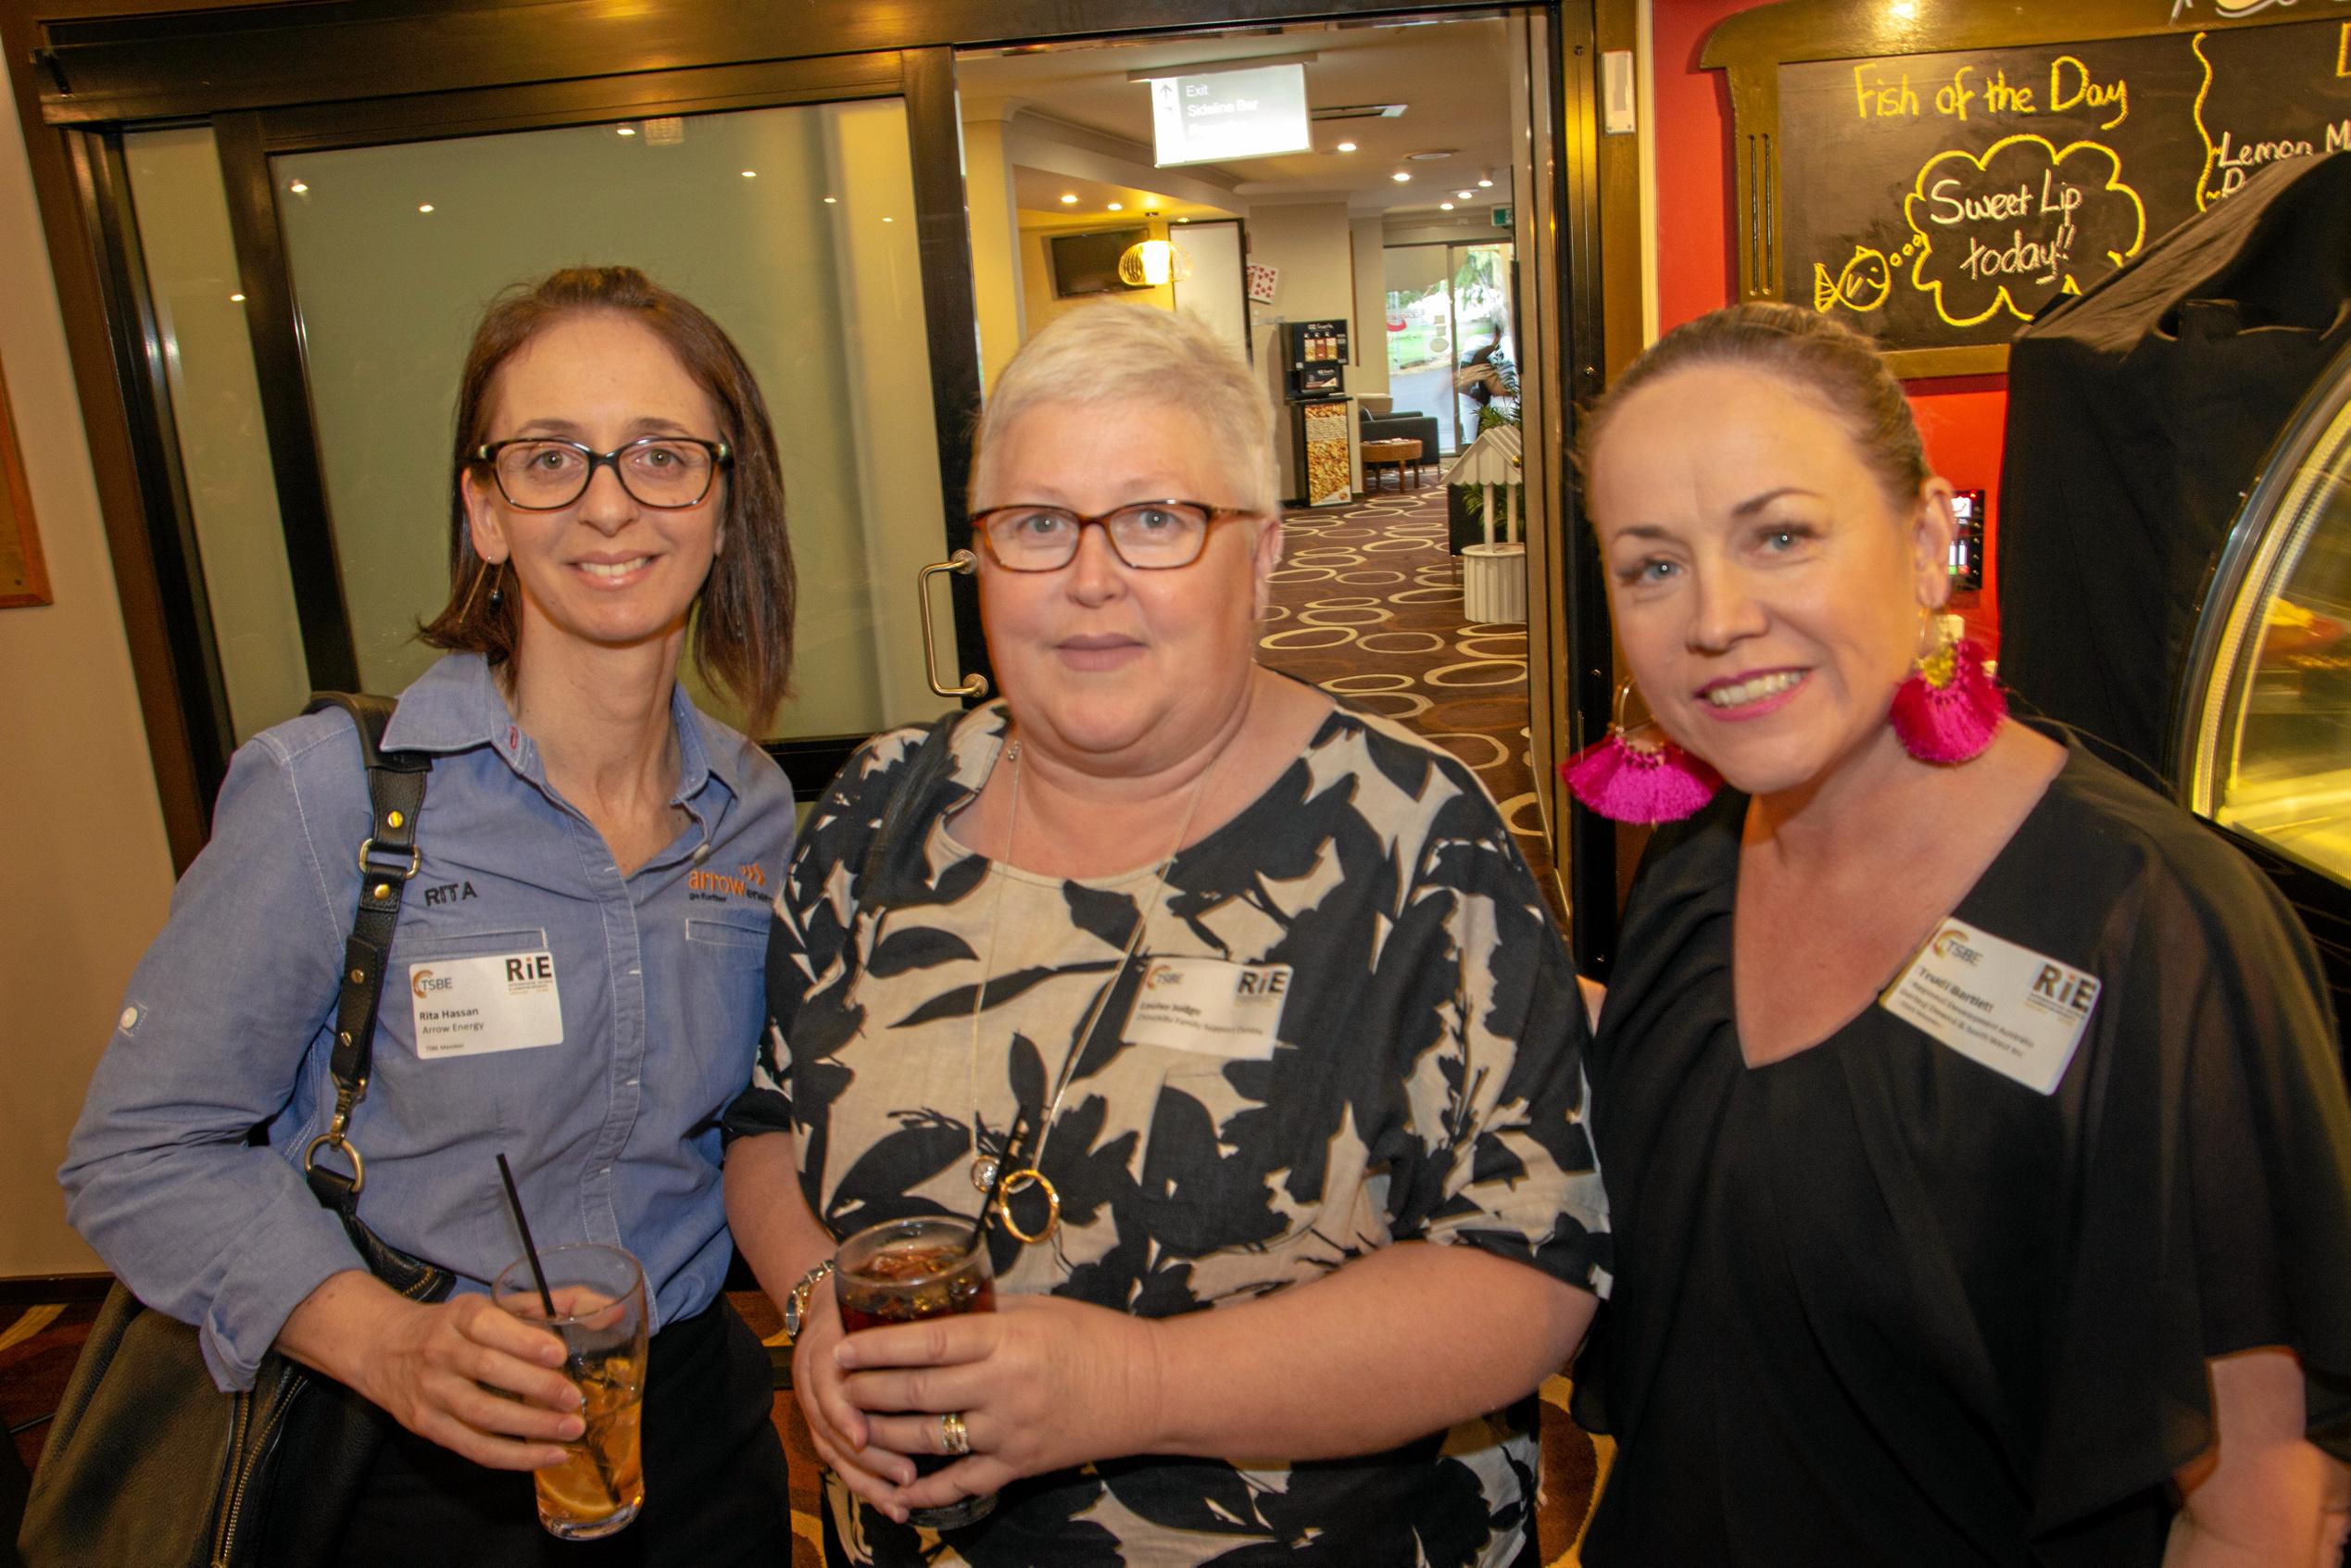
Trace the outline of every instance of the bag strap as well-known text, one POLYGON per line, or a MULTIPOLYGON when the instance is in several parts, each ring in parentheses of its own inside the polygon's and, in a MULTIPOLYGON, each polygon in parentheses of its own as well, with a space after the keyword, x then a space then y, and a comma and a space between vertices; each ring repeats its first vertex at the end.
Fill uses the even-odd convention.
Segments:
POLYGON ((358 729, 371 800, 371 826, 358 851, 360 878, 357 912, 346 945, 330 1068, 337 1093, 330 1129, 312 1140, 303 1156, 306 1179, 321 1203, 342 1215, 346 1226, 357 1227, 356 1202, 364 1182, 364 1162, 347 1137, 351 1114, 368 1091, 372 1046, 388 958, 407 883, 420 867, 415 830, 433 759, 429 753, 382 750, 382 737, 396 705, 395 700, 372 695, 319 692, 305 709, 306 714, 335 707, 350 716, 358 729), (335 1148, 351 1165, 347 1176, 317 1160, 321 1148, 335 1148))

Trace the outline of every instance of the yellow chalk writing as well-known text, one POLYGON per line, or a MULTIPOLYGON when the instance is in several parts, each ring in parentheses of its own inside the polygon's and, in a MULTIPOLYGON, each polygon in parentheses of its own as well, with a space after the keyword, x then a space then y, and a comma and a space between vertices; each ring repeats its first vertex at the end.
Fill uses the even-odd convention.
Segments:
POLYGON ((2105 84, 2094 80, 2086 65, 2075 56, 2064 54, 2052 62, 2049 90, 2050 112, 2062 112, 2080 105, 2094 110, 2114 109, 2113 118, 2101 121, 2100 130, 2110 130, 2121 124, 2128 115, 2128 81, 2119 78, 2105 84))

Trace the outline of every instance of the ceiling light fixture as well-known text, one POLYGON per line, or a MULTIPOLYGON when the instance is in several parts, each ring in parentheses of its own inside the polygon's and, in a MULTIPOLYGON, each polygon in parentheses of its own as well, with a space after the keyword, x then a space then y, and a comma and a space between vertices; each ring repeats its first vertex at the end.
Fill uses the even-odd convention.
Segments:
POLYGON ((1476 199, 1473 191, 1465 189, 1456 192, 1456 199, 1462 201, 1470 201, 1476 199))
POLYGON ((1494 184, 1490 170, 1482 173, 1477 184, 1481 188, 1492 188, 1494 184))
POLYGON ((1123 203, 1112 202, 1107 205, 1107 210, 1113 212, 1124 211, 1123 203))
POLYGON ((757 170, 746 169, 740 171, 742 177, 748 179, 752 179, 757 177, 757 170))
POLYGON ((1062 194, 1059 199, 1062 204, 1068 205, 1075 205, 1079 198, 1074 194, 1062 194))
POLYGON ((616 127, 616 134, 624 137, 634 137, 637 132, 634 127, 626 126, 616 127))
POLYGON ((823 202, 827 205, 834 205, 837 204, 837 198, 831 195, 827 195, 823 198, 823 202))
POLYGON ((1454 210, 1455 204, 1451 201, 1446 201, 1440 204, 1440 210, 1447 211, 1451 211, 1454 210))
POLYGON ((1409 172, 1400 170, 1394 172, 1390 178, 1395 182, 1401 183, 1409 182, 1412 177, 1409 172))
POLYGON ((1341 153, 1352 153, 1357 150, 1357 144, 1352 141, 1342 141, 1337 144, 1336 150, 1341 153))
POLYGON ((418 211, 421 214, 429 214, 434 211, 434 204, 426 203, 419 205, 418 211))
POLYGON ((298 195, 307 194, 309 188, 306 182, 296 179, 289 183, 289 192, 298 195))
POLYGON ((243 293, 234 293, 230 297, 231 303, 244 303, 247 296, 243 293))
POLYGON ((1188 279, 1192 274, 1192 261, 1188 252, 1172 241, 1152 239, 1140 242, 1128 247, 1119 258, 1118 270, 1121 280, 1132 286, 1159 286, 1188 279))

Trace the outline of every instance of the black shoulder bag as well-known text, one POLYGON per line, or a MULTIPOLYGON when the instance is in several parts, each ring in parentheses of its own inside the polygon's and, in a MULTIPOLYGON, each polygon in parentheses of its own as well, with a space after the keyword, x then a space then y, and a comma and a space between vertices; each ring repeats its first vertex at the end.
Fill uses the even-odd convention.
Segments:
MULTIPOLYGON (((142 1306, 118 1280, 104 1301, 66 1389, 31 1488, 19 1545, 28 1568, 261 1568, 327 1562, 391 1425, 391 1417, 342 1385, 271 1351, 249 1391, 224 1395, 213 1386, 193 1326, 142 1306)), ((304 1152, 305 1177, 321 1204, 337 1213, 367 1267, 395 1291, 418 1301, 440 1301, 452 1288, 452 1274, 391 1248, 370 1231, 356 1211, 365 1168, 348 1135, 350 1114, 366 1094, 383 974, 406 884, 419 864, 414 834, 431 757, 379 750, 394 704, 383 697, 321 693, 305 711, 339 707, 358 724, 372 812, 370 834, 357 850, 362 872, 357 916, 346 942, 331 1068, 337 1090, 333 1123, 304 1152), (320 1160, 328 1152, 349 1165, 347 1176, 320 1160)))

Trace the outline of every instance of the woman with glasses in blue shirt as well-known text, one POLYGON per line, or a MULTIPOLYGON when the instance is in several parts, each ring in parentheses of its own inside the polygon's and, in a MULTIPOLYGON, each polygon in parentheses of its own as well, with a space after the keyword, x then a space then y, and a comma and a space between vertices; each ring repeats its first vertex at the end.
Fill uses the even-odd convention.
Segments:
POLYGON ((761 954, 792 837, 792 794, 775 764, 740 734, 697 710, 676 679, 684 650, 759 723, 782 699, 789 669, 794 592, 777 458, 762 395, 733 344, 707 314, 629 268, 561 270, 496 303, 476 332, 459 392, 450 527, 451 597, 422 636, 447 653, 402 695, 383 746, 433 759, 416 833, 421 854, 389 956, 368 1091, 347 1130, 367 1161, 360 1218, 385 1242, 458 1275, 448 1299, 419 1305, 383 1285, 302 1179, 303 1150, 333 1123, 333 1020, 371 812, 354 726, 337 712, 312 714, 262 733, 238 751, 221 792, 210 842, 178 886, 170 921, 136 972, 62 1171, 73 1222, 144 1303, 193 1323, 220 1387, 248 1387, 271 1349, 335 1378, 393 1418, 333 1561, 414 1562, 420 1541, 461 1542, 469 1563, 538 1562, 543 1553, 663 1563, 774 1562, 789 1557, 789 1514, 765 1354, 721 1294, 732 1252, 721 1199, 717 1117, 748 1074, 764 1015, 761 954), (484 1286, 522 1252, 494 1160, 508 1154, 538 1244, 613 1243, 642 1261, 653 1335, 644 1425, 644 1516, 600 1547, 557 1546, 537 1525, 527 1471, 559 1462, 584 1427, 557 1340, 494 1307, 484 1286), (472 1037, 420 1039, 422 1005, 510 958, 546 959, 554 994, 519 1013, 489 1004, 472 1037))

